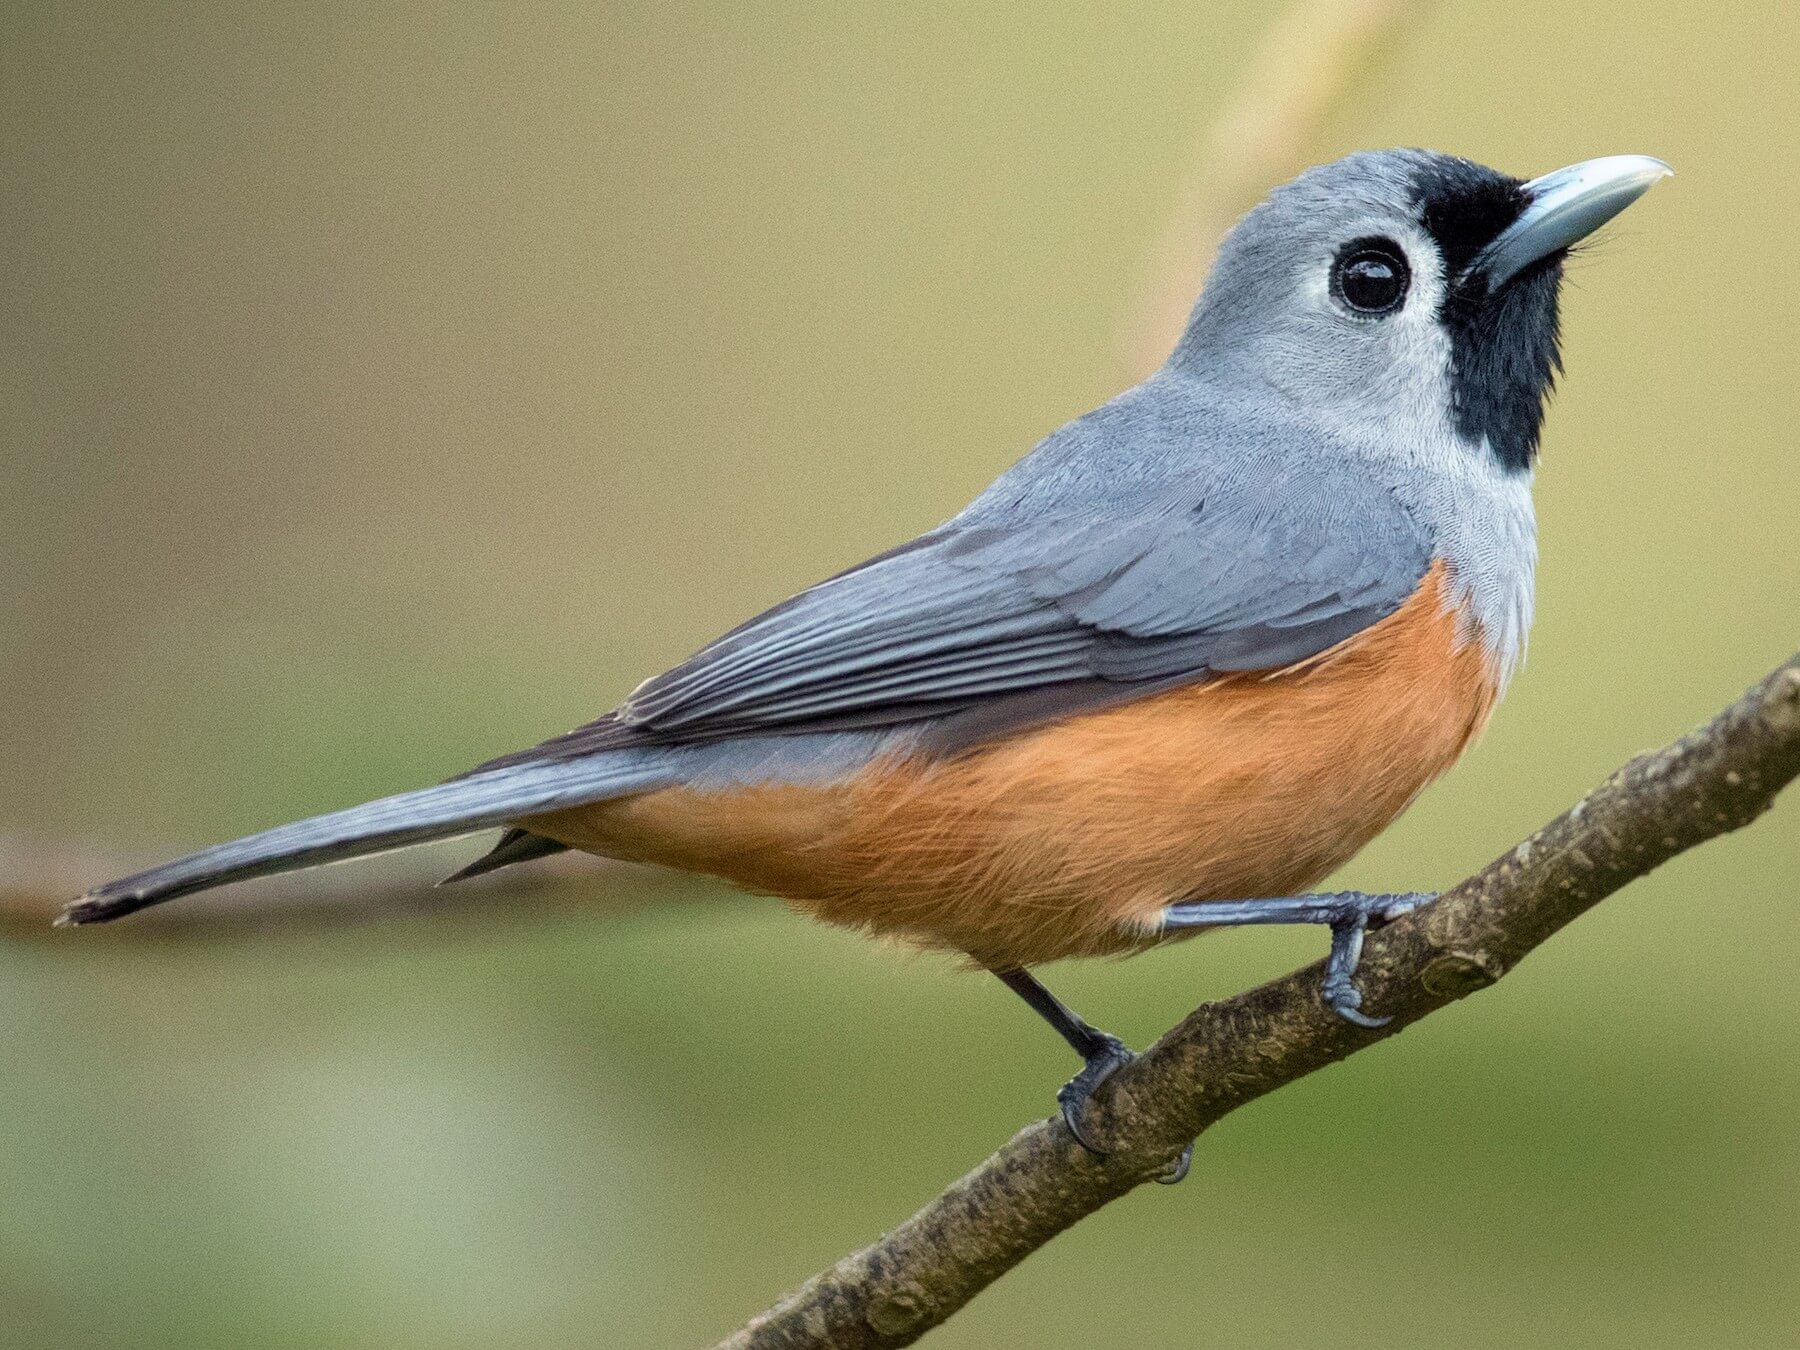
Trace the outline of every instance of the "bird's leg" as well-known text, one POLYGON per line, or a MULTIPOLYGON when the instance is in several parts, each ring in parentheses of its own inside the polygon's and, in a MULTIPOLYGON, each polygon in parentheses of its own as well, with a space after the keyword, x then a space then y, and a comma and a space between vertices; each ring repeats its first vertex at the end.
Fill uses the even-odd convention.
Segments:
MULTIPOLYGON (((1017 994, 1057 1032, 1084 1061, 1084 1067, 1056 1093, 1061 1115, 1071 1134, 1082 1147, 1098 1158, 1107 1154, 1085 1130, 1084 1119, 1088 1101, 1101 1084, 1136 1056, 1116 1037, 1094 1028, 1051 993, 1035 976, 1021 968, 994 969, 994 974, 1017 994)), ((1191 1147, 1157 1181, 1172 1185, 1186 1176, 1192 1152, 1191 1147)))
POLYGON ((1016 968, 995 970, 995 975, 1044 1019, 1084 1061, 1084 1068, 1056 1094, 1064 1120, 1079 1144, 1099 1157, 1105 1153, 1088 1135, 1082 1124, 1083 1107, 1096 1088, 1135 1056, 1120 1039, 1093 1027, 1063 1003, 1027 970, 1016 968))
POLYGON ((1225 901, 1183 901, 1169 906, 1163 913, 1160 931, 1165 937, 1199 928, 1260 924, 1323 924, 1331 927, 1332 941, 1326 976, 1320 991, 1323 1002, 1346 1020, 1369 1029, 1384 1025, 1392 1019, 1371 1017, 1360 1011, 1361 996, 1351 980, 1360 960, 1365 932, 1438 898, 1432 893, 1370 894, 1359 892, 1342 892, 1280 898, 1225 901))

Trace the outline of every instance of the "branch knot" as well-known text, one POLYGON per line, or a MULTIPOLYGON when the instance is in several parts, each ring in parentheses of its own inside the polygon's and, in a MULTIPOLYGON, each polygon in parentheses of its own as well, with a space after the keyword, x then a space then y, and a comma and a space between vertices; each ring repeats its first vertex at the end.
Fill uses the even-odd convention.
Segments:
POLYGON ((1470 951, 1452 948, 1431 960, 1420 973, 1419 982, 1428 992, 1437 997, 1454 999, 1464 997, 1499 980, 1507 972, 1504 963, 1497 955, 1485 950, 1470 951))
POLYGON ((1800 725, 1800 669, 1790 666, 1770 681, 1759 710, 1764 720, 1773 728, 1780 731, 1792 730, 1800 725))
POLYGON ((908 1282, 877 1295, 870 1305, 865 1318, 871 1328, 884 1337, 902 1337, 918 1331, 929 1316, 930 1304, 917 1284, 908 1282))

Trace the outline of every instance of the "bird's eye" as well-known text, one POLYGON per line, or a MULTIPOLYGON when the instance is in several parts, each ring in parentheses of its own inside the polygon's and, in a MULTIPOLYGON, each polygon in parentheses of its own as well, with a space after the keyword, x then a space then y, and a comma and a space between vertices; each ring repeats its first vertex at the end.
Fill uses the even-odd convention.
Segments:
POLYGON ((1387 239, 1357 241, 1343 249, 1334 265, 1331 277, 1331 288, 1334 295, 1344 306, 1358 314, 1375 316, 1392 312, 1402 305, 1410 280, 1410 269, 1400 248, 1387 239))

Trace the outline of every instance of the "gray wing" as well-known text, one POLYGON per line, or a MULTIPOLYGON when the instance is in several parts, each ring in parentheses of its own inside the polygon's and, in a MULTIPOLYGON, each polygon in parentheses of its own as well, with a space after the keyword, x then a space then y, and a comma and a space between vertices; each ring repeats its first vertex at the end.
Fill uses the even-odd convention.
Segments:
POLYGON ((652 740, 681 741, 884 725, 977 712, 997 700, 1078 689, 1075 706, 1235 671, 1279 668, 1321 652, 1396 609, 1415 589, 1430 563, 1430 540, 1390 492, 1340 467, 1303 465, 1281 472, 1217 480, 1204 490, 1166 491, 1132 509, 1073 519, 955 521, 893 553, 815 587, 728 634, 681 665, 641 686, 607 724, 652 740))

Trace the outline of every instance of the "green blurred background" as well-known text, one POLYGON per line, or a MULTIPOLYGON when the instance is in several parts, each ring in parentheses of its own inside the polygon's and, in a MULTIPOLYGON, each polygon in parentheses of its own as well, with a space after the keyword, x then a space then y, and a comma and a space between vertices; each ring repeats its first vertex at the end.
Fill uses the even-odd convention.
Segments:
MULTIPOLYGON (((1044 432, 1121 387, 1120 336, 1204 136, 1278 6, 308 5, 12 3, 0 24, 0 300, 1 830, 164 850, 429 781, 587 718, 739 617, 947 515, 1044 432)), ((15 935, 0 945, 0 1342, 25 1346, 647 1346, 703 1343, 908 1212, 1048 1104, 1072 1063, 1005 990, 697 883, 635 896, 623 880, 563 914, 405 921, 262 936, 15 935)), ((1795 1340, 1800 1222, 1799 799, 1749 831, 1689 855, 1600 909, 1489 994, 1229 1119, 1204 1140, 1185 1186, 1130 1196, 1029 1260, 935 1337, 938 1345, 1764 1345, 1795 1340)), ((1654 152, 1680 171, 1576 264, 1565 300, 1568 378, 1551 414, 1539 491, 1544 559, 1532 659, 1480 750, 1341 877, 1376 890, 1440 886, 1479 866, 1629 756, 1706 716, 1796 645, 1800 605, 1794 558, 1800 17, 1790 2, 1650 10, 1467 2, 1425 6, 1371 57, 1306 156, 1423 143, 1529 174, 1602 152, 1654 152)), ((1317 933, 1237 933, 1129 963, 1053 969, 1050 983, 1091 1018, 1141 1044, 1185 1010, 1320 954, 1317 933)))

